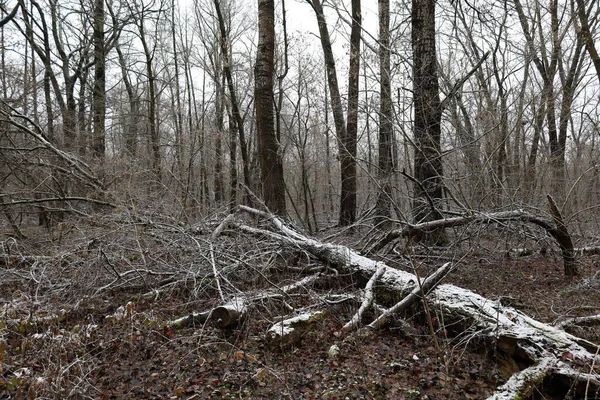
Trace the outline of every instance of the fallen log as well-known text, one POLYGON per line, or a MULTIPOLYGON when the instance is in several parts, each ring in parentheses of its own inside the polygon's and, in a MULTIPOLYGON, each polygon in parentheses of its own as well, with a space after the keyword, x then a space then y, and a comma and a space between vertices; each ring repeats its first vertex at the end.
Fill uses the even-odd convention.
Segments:
MULTIPOLYGON (((284 286, 253 294, 248 292, 242 296, 236 296, 224 304, 203 312, 194 313, 178 318, 167 323, 170 328, 179 329, 186 328, 198 324, 203 324, 209 322, 218 328, 228 328, 233 326, 240 322, 250 305, 256 301, 269 299, 286 297, 291 293, 300 289, 305 288, 317 281, 322 276, 319 274, 307 276, 298 281, 289 284, 284 286)), ((292 307, 289 311, 295 311, 292 307)))
POLYGON ((268 330, 266 335, 267 341, 271 347, 276 347, 283 349, 298 345, 306 333, 315 323, 323 318, 324 314, 322 311, 308 311, 290 318, 285 319, 275 324, 270 328, 268 330))
POLYGON ((211 311, 206 311, 199 313, 193 313, 183 317, 170 321, 167 325, 174 329, 181 329, 185 328, 199 324, 203 324, 207 321, 210 316, 211 311))
POLYGON ((414 289, 401 301, 388 309, 372 322, 369 325, 370 328, 379 329, 387 325, 391 317, 404 311, 418 300, 422 293, 426 294, 438 284, 448 273, 451 267, 451 263, 446 263, 430 276, 420 285, 416 285, 414 289))
POLYGON ((471 224, 484 224, 501 223, 511 221, 518 221, 535 225, 544 229, 558 244, 563 256, 564 272, 566 276, 573 276, 578 274, 576 254, 571 237, 559 211, 552 197, 547 195, 552 221, 541 218, 524 210, 518 210, 489 213, 479 212, 416 224, 407 224, 401 229, 391 230, 382 237, 376 239, 364 249, 364 254, 373 254, 380 250, 393 241, 401 237, 409 238, 422 236, 442 229, 463 226, 471 224))
POLYGON ((504 384, 497 388, 494 394, 485 400, 510 400, 528 398, 532 395, 536 385, 543 381, 544 378, 550 373, 552 368, 556 365, 557 360, 553 357, 549 357, 541 360, 536 364, 529 367, 515 374, 504 384))
POLYGON ((198 313, 192 313, 186 316, 181 317, 171 321, 167 324, 170 328, 179 329, 185 328, 199 324, 203 324, 209 321, 215 326, 222 329, 231 327, 240 322, 246 312, 248 304, 248 300, 241 297, 234 297, 231 301, 226 304, 216 307, 210 310, 198 313))
POLYGON ((234 297, 229 303, 215 308, 213 309, 210 317, 216 327, 221 328, 227 328, 236 324, 240 321, 247 309, 247 300, 241 297, 234 297))
MULTIPOLYGON (((442 284, 431 292, 428 301, 432 303, 432 308, 441 311, 448 330, 452 329, 458 335, 469 335, 487 338, 490 344, 496 346, 496 352, 505 355, 507 368, 525 369, 551 356, 559 357, 569 354, 561 368, 566 371, 572 371, 574 376, 581 372, 576 369, 581 365, 592 365, 598 361, 598 355, 594 354, 597 348, 596 344, 570 334, 562 330, 534 319, 513 308, 503 306, 499 303, 485 298, 471 291, 449 284, 442 284)), ((288 235, 235 223, 235 228, 246 233, 268 237, 307 251, 317 258, 342 271, 361 275, 369 280, 383 264, 384 272, 377 282, 388 290, 403 294, 414 290, 417 280, 415 275, 394 268, 360 255, 346 246, 324 243, 298 234, 288 235)), ((599 375, 592 370, 589 374, 596 380, 600 379, 599 375)), ((243 210, 252 213, 252 208, 243 210)), ((274 216, 269 217, 276 220, 274 216)))
POLYGON ((344 325, 342 329, 348 331, 358 326, 360 322, 365 311, 372 305, 374 297, 373 287, 375 283, 383 273, 386 270, 382 264, 377 270, 374 275, 370 279, 365 287, 365 293, 363 297, 363 301, 361 305, 356 313, 350 321, 344 325))
POLYGON ((579 254, 592 255, 596 255, 600 254, 600 246, 588 246, 586 247, 578 248, 574 249, 575 252, 579 254))
POLYGON ((485 400, 505 400, 530 399, 541 386, 549 386, 554 387, 557 395, 562 392, 571 394, 563 398, 592 399, 599 399, 600 382, 597 375, 575 371, 569 366, 565 366, 564 362, 552 356, 540 360, 537 364, 527 368, 513 375, 506 383, 502 385, 489 397, 485 400))
POLYGON ((563 328, 571 326, 585 326, 587 327, 600 325, 600 313, 595 315, 587 316, 570 318, 562 321, 554 325, 559 328, 563 328))

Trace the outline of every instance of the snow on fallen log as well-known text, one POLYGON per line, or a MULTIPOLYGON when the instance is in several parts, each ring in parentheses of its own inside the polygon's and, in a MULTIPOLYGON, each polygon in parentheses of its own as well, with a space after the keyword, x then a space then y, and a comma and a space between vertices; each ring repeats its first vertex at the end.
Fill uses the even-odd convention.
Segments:
POLYGON ((535 386, 541 382, 549 374, 551 369, 555 366, 558 360, 553 357, 549 357, 543 359, 535 365, 527 368, 515 374, 504 384, 497 388, 493 395, 487 398, 486 400, 511 400, 525 398, 529 398, 533 393, 535 386))
POLYGON ((228 328, 237 324, 243 317, 247 309, 248 301, 241 297, 235 297, 229 302, 223 305, 214 308, 208 311, 197 313, 193 313, 173 320, 168 323, 169 327, 178 329, 185 328, 198 324, 203 324, 210 320, 217 328, 228 328))
POLYGON ((229 301, 224 304, 209 310, 197 313, 192 313, 168 322, 168 327, 179 329, 186 328, 198 324, 203 324, 207 322, 212 322, 215 327, 222 328, 227 328, 235 325, 240 321, 250 305, 256 301, 277 298, 285 298, 288 294, 304 288, 307 288, 321 278, 322 274, 313 274, 305 277, 297 281, 284 286, 255 294, 247 293, 243 296, 238 296, 229 301))
POLYGON ((559 328, 563 328, 571 326, 596 326, 600 325, 600 313, 595 315, 587 316, 570 318, 562 321, 554 325, 559 328))
POLYGON ((175 329, 180 329, 185 328, 199 324, 204 324, 208 319, 212 311, 206 311, 199 313, 193 313, 183 317, 178 318, 169 322, 168 326, 175 329))
POLYGON ((227 304, 214 308, 211 313, 210 318, 216 327, 221 328, 228 328, 238 323, 242 318, 247 309, 248 304, 245 298, 239 297, 235 297, 227 304))
POLYGON ((379 329, 385 326, 393 316, 405 310, 419 299, 422 293, 426 294, 440 282, 448 273, 451 268, 451 263, 446 263, 435 272, 428 277, 426 279, 421 285, 416 285, 414 289, 402 300, 387 310, 383 313, 369 325, 370 328, 379 329))
POLYGON ((370 279, 365 287, 365 293, 363 297, 363 301, 361 305, 356 313, 350 321, 344 325, 342 329, 348 331, 357 327, 360 322, 365 311, 372 305, 374 297, 373 287, 375 283, 385 271, 385 266, 381 265, 370 279))
POLYGON ((515 374, 504 384, 498 387, 494 393, 485 400, 504 400, 527 399, 534 395, 540 386, 550 386, 567 388, 572 397, 568 398, 597 399, 598 393, 600 389, 600 382, 597 375, 576 371, 559 359, 551 356, 541 360, 536 364, 521 371, 515 374))
POLYGON ((322 311, 311 311, 309 312, 305 312, 290 318, 285 319, 275 324, 270 328, 268 330, 266 335, 268 343, 273 347, 287 348, 299 344, 305 334, 315 323, 323 318, 324 314, 322 311))
MULTIPOLYGON (((497 351, 505 354, 513 363, 528 367, 552 355, 559 357, 564 354, 569 354, 569 360, 575 360, 573 369, 578 365, 597 363, 600 359, 595 353, 597 348, 596 344, 570 334, 560 329, 536 320, 513 308, 503 306, 498 302, 487 299, 471 291, 449 284, 442 284, 430 293, 429 299, 437 309, 443 312, 447 328, 458 330, 457 334, 489 337, 495 341, 497 351)), ((266 236, 286 243, 309 252, 314 256, 345 272, 357 273, 367 278, 372 277, 380 266, 384 265, 384 271, 377 283, 389 290, 404 294, 413 290, 417 281, 416 275, 395 269, 384 264, 362 256, 345 246, 325 243, 297 234, 289 235, 243 225, 235 225, 238 230, 255 235, 266 236)), ((597 374, 591 373, 596 379, 600 378, 597 374)), ((571 367, 566 362, 564 368, 571 367)), ((248 212, 253 212, 248 208, 244 209, 248 212)))
POLYGON ((457 227, 472 224, 488 224, 511 221, 519 221, 533 224, 542 228, 555 240, 561 250, 563 257, 565 276, 574 276, 578 274, 578 263, 570 234, 559 210, 551 196, 547 195, 550 212, 552 216, 552 221, 539 217, 521 209, 517 210, 488 213, 473 212, 463 215, 415 224, 408 224, 401 229, 392 230, 382 237, 375 240, 364 250, 368 254, 373 254, 391 242, 401 237, 415 237, 441 229, 457 227))

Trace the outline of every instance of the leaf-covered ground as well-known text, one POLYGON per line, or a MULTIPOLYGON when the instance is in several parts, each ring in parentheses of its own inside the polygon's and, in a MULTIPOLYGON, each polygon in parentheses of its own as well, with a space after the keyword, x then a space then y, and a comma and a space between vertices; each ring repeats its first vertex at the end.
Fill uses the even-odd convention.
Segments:
MULTIPOLYGON (((339 275, 308 255, 269 241, 232 232, 213 240, 210 235, 217 221, 191 227, 173 223, 112 216, 63 226, 59 236, 29 233, 29 239, 4 238, 0 273, 0 398, 105 399, 231 399, 486 399, 506 378, 498 369, 489 342, 449 337, 442 318, 432 308, 435 339, 430 333, 425 315, 416 311, 384 331, 344 333, 340 328, 351 319, 358 307, 358 302, 330 300, 331 294, 356 293, 365 284, 354 277, 339 275), (231 295, 245 290, 257 294, 291 283, 320 269, 322 277, 317 283, 295 293, 283 302, 275 297, 254 302, 242 323, 230 329, 218 329, 207 323, 175 330, 168 322, 187 314, 211 309, 221 303, 213 271, 218 270, 221 291, 231 295), (313 325, 297 347, 281 348, 265 340, 265 331, 281 317, 292 314, 287 305, 295 309, 317 308, 325 311, 325 317, 313 325), (340 347, 336 355, 330 353, 332 345, 340 347)), ((582 256, 580 277, 570 279, 563 277, 561 259, 550 249, 541 256, 539 247, 518 236, 510 238, 516 248, 528 244, 532 251, 528 256, 508 251, 514 247, 494 244, 494 232, 487 232, 488 244, 482 240, 422 256, 418 250, 407 264, 407 252, 393 251, 379 254, 388 264, 410 270, 415 264, 420 275, 426 275, 450 258, 457 266, 446 280, 517 308, 542 321, 553 323, 573 317, 600 314, 600 286, 598 256, 582 256)), ((594 327, 576 328, 573 333, 599 343, 600 330, 594 327)), ((364 231, 340 239, 359 248, 364 231)), ((553 393, 550 387, 539 399, 566 398, 566 392, 553 393)))

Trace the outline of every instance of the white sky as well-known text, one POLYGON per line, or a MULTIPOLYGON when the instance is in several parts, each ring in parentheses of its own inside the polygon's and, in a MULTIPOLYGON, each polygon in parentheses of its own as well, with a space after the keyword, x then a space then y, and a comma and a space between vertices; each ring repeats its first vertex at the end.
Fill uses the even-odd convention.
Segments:
MULTIPOLYGON (((286 3, 288 28, 290 31, 309 32, 318 34, 318 28, 315 14, 310 5, 304 0, 287 0, 286 3)), ((367 0, 362 2, 362 6, 363 28, 368 30, 376 38, 378 29, 377 20, 377 0, 367 0)), ((334 28, 337 22, 344 24, 330 7, 325 7, 330 34, 335 37, 334 28)), ((346 4, 346 8, 340 8, 340 11, 347 20, 350 20, 350 5, 348 0, 342 1, 346 4)), ((276 7, 281 7, 279 2, 276 7)))

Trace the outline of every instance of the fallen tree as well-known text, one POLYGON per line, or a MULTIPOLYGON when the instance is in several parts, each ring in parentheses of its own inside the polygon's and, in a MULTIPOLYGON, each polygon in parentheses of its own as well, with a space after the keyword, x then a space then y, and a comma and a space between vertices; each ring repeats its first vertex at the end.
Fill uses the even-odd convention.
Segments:
POLYGON ((535 225, 544 229, 557 243, 562 252, 565 276, 573 276, 578 274, 576 251, 566 225, 563 220, 562 216, 552 197, 548 194, 547 199, 552 217, 552 221, 542 218, 524 210, 518 210, 488 213, 480 212, 472 212, 458 216, 415 224, 408 223, 401 229, 392 230, 372 241, 364 250, 365 254, 373 254, 395 240, 402 237, 409 239, 422 236, 428 233, 437 231, 441 229, 463 226, 471 224, 484 224, 503 223, 511 221, 518 221, 535 225))
MULTIPOLYGON (((583 381, 597 390, 600 377, 595 367, 599 360, 596 344, 570 334, 559 328, 537 321, 515 309, 485 298, 473 292, 448 284, 443 284, 432 290, 427 297, 430 308, 443 314, 444 328, 453 333, 462 340, 483 339, 493 348, 504 375, 514 376, 489 399, 515 398, 521 394, 525 395, 544 378, 558 374, 573 384, 583 381)), ((345 246, 320 242, 302 235, 286 227, 281 220, 269 214, 246 207, 240 207, 239 210, 270 220, 278 232, 249 226, 239 222, 234 218, 227 218, 225 225, 238 231, 270 238, 308 252, 341 271, 362 276, 370 280, 375 274, 380 275, 377 281, 379 286, 402 297, 411 292, 415 295, 418 277, 410 273, 392 268, 383 263, 363 256, 345 246)), ((530 214, 508 214, 506 218, 514 218, 518 215, 529 220, 530 214)), ((218 228, 220 232, 228 227, 222 225, 218 228)), ((376 323, 375 328, 385 325, 376 323)))

